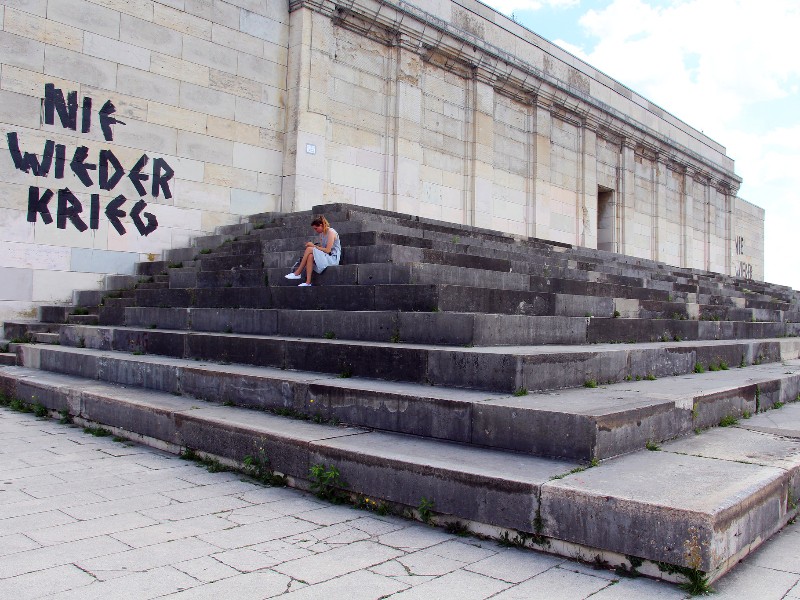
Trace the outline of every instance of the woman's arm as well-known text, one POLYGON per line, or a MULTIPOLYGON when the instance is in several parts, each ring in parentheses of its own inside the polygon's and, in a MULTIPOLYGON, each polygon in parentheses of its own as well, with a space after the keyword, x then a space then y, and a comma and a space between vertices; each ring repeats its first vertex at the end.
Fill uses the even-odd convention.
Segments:
POLYGON ((328 235, 327 244, 324 248, 320 244, 315 245, 316 248, 326 253, 326 254, 330 254, 337 235, 333 231, 329 231, 328 235))

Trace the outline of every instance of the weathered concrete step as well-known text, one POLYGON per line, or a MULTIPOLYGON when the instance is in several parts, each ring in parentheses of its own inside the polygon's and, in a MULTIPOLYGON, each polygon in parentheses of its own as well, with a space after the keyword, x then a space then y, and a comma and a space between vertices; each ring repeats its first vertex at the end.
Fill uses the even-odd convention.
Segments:
POLYGON ((59 344, 59 333, 33 333, 33 341, 37 343, 50 344, 59 344))
POLYGON ((131 307, 125 310, 125 324, 134 327, 238 333, 262 335, 276 335, 402 343, 438 344, 462 346, 556 344, 581 344, 586 342, 587 319, 554 316, 536 317, 512 315, 492 315, 465 313, 406 313, 394 311, 350 311, 316 310, 300 311, 277 309, 216 309, 131 307))
POLYGON ((465 346, 609 343, 634 343, 638 342, 773 338, 800 335, 800 323, 767 323, 642 319, 623 319, 547 316, 537 316, 439 312, 432 313, 384 311, 289 310, 279 309, 224 309, 130 307, 125 310, 125 319, 117 324, 135 327, 269 335, 334 338, 338 339, 465 346))
POLYGON ((514 396, 413 384, 335 377, 318 373, 294 372, 271 368, 197 363, 196 361, 76 348, 29 346, 20 350, 22 366, 199 398, 204 400, 261 409, 286 410, 310 417, 391 431, 540 455, 587 461, 617 456, 718 424, 724 418, 737 418, 796 400, 800 391, 800 361, 757 366, 722 373, 696 374, 665 380, 620 383, 599 388, 563 391, 558 393, 514 396))
MULTIPOLYGON (((200 271, 195 274, 194 281, 195 285, 190 287, 205 288, 234 287, 251 287, 264 286, 270 283, 266 270, 262 268, 235 267, 226 270, 210 271, 200 271)), ((186 287, 180 284, 190 282, 186 279, 179 283, 176 280, 176 285, 171 285, 172 288, 181 287, 186 287)))
MULTIPOLYGON (((528 290, 530 286, 529 276, 524 274, 437 264, 424 263, 404 264, 374 264, 342 265, 328 268, 311 281, 322 285, 376 285, 399 284, 439 284, 521 291, 528 290)), ((268 270, 270 285, 288 286, 297 285, 297 280, 285 280, 286 269, 277 268, 268 270)))
POLYGON ((6 352, 0 352, 0 365, 5 366, 13 366, 17 364, 17 357, 16 353, 6 352))
POLYGON ((589 382, 601 383, 622 381, 626 377, 661 377, 690 373, 699 366, 706 368, 724 363, 730 366, 797 359, 800 354, 800 339, 790 338, 753 340, 636 344, 600 344, 585 346, 501 346, 462 348, 439 346, 235 334, 156 330, 121 327, 64 326, 61 331, 62 346, 83 346, 96 349, 130 351, 174 357, 322 372, 351 376, 508 392, 523 388, 532 391, 579 387, 589 382))
MULTIPOLYGON (((169 308, 174 307, 217 307, 282 308, 298 310, 346 310, 351 311, 396 310, 408 312, 466 312, 539 316, 568 316, 573 317, 612 316, 617 309, 622 315, 646 318, 696 318, 699 308, 690 313, 691 306, 686 303, 630 300, 607 297, 581 296, 496 288, 482 288, 441 284, 318 285, 300 289, 296 285, 270 285, 276 276, 269 275, 270 287, 230 288, 176 288, 157 290, 136 290, 135 294, 137 306, 169 308), (625 308, 631 302, 635 303, 634 308, 625 308)), ((333 278, 339 276, 335 270, 325 277, 333 278)), ((347 273, 345 266, 341 266, 342 273, 347 273)), ((280 279, 285 272, 277 271, 280 279)))
MULTIPOLYGON (((213 406, 194 400, 14 367, 0 368, 0 387, 4 393, 27 402, 39 402, 54 411, 67 410, 77 418, 112 428, 115 433, 177 451, 185 447, 241 464, 245 457, 264 452, 277 472, 288 475, 291 485, 307 488, 311 466, 319 464, 337 468, 350 493, 414 508, 423 496, 433 502, 440 523, 455 518, 467 522, 478 532, 496 536, 499 528, 521 531, 550 551, 571 556, 588 552, 614 564, 626 564, 625 555, 660 563, 662 570, 673 564, 709 574, 713 581, 797 514, 790 500, 799 496, 800 443, 772 434, 728 429, 676 442, 659 452, 640 452, 602 463, 599 467, 570 473, 574 463, 478 448, 409 436, 311 424, 238 408, 213 406)), ((639 570, 658 576, 659 567, 648 563, 639 570)))
POLYGON ((55 332, 59 330, 61 324, 49 323, 43 323, 38 321, 18 320, 10 320, 3 323, 3 337, 11 342, 18 341, 23 341, 30 338, 33 333, 38 333, 55 332))
POLYGON ((71 314, 67 316, 67 323, 70 324, 96 325, 99 324, 99 319, 98 315, 94 314, 71 314))

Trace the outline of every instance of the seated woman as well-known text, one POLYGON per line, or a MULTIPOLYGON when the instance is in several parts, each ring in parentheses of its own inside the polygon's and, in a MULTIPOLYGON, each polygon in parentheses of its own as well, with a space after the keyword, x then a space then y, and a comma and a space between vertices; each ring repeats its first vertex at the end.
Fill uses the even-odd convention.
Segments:
POLYGON ((295 270, 286 275, 286 279, 301 279, 304 270, 306 281, 299 284, 299 287, 311 286, 312 268, 316 273, 320 273, 329 266, 339 264, 341 252, 341 246, 338 233, 332 228, 324 216, 316 215, 310 224, 319 237, 318 243, 306 242, 306 247, 303 256, 295 270))

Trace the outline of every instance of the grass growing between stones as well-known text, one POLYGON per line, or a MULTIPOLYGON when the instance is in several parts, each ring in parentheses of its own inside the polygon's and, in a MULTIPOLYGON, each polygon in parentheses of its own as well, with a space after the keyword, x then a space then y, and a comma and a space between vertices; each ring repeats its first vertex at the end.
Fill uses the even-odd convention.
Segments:
POLYGON ((312 490, 318 498, 337 504, 343 503, 345 498, 343 491, 349 486, 341 477, 339 470, 334 465, 328 466, 324 464, 316 464, 311 467, 309 473, 312 490))
POLYGON ((431 524, 432 515, 434 508, 435 504, 433 500, 430 500, 425 497, 422 497, 419 504, 417 511, 420 519, 423 523, 427 524, 431 524))
POLYGON ((263 449, 260 449, 258 453, 246 456, 243 461, 243 470, 244 474, 265 485, 276 487, 284 487, 288 484, 286 476, 277 474, 272 467, 270 459, 266 455, 263 449))

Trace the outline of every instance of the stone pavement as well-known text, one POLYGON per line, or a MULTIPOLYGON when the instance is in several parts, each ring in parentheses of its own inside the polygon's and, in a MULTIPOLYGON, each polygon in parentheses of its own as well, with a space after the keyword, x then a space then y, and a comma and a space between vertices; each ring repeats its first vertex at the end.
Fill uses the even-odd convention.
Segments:
MULTIPOLYGON (((413 521, 327 504, 306 493, 290 489, 261 487, 231 472, 213 473, 174 456, 150 448, 86 434, 81 429, 0 408, 0 598, 119 599, 173 598, 250 600, 285 596, 289 599, 477 599, 674 599, 687 597, 676 585, 642 578, 629 579, 573 561, 536 552, 505 548, 491 541, 458 537, 413 521)), ((717 583, 715 598, 774 600, 800 597, 800 523, 788 527, 717 583)))

